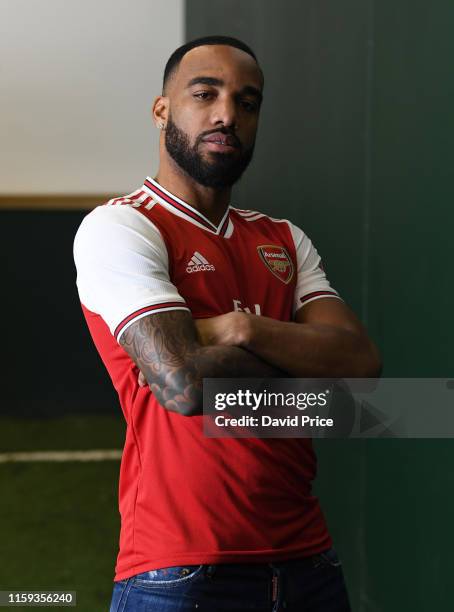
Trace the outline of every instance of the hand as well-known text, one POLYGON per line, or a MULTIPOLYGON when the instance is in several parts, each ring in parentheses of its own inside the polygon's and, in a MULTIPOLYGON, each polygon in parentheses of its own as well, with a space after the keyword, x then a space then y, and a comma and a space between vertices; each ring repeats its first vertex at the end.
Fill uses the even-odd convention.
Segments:
POLYGON ((250 323, 250 317, 256 316, 241 312, 230 312, 225 314, 205 319, 198 319, 194 321, 198 334, 199 343, 205 346, 209 345, 226 346, 241 346, 247 343, 250 323))
MULTIPOLYGON (((248 336, 252 320, 256 315, 240 312, 230 312, 225 314, 203 319, 194 320, 200 344, 204 346, 210 345, 227 346, 242 346, 246 344, 248 340, 248 336)), ((140 387, 150 386, 143 373, 139 370, 138 383, 140 387)))

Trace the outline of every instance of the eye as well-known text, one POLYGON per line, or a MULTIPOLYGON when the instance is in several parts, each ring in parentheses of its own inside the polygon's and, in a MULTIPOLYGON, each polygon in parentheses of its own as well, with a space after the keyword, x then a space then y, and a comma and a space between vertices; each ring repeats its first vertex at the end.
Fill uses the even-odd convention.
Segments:
POLYGON ((209 97, 213 95, 211 92, 206 91, 202 91, 194 94, 193 95, 194 97, 199 99, 201 100, 205 100, 209 98, 209 97))
POLYGON ((240 102, 243 108, 248 112, 256 112, 257 110, 257 105, 256 103, 246 99, 245 99, 240 102))

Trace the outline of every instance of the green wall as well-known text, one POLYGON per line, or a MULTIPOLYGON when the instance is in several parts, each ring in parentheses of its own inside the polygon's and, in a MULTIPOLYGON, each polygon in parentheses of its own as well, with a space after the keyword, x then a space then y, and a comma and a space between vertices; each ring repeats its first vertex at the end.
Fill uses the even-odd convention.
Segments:
MULTIPOLYGON (((365 323, 384 356, 386 377, 453 377, 454 293, 449 271, 454 252, 451 239, 453 223, 453 114, 448 104, 453 104, 454 10, 453 0, 436 0, 431 3, 406 0, 283 1, 271 0, 186 0, 187 39, 209 34, 235 35, 252 46, 265 72, 265 97, 255 159, 235 191, 234 203, 292 219, 309 234, 323 257, 330 280, 365 323)), ((452 566, 454 499, 454 444, 449 440, 318 440, 319 474, 317 486, 337 548, 342 556, 354 612, 380 612, 448 610, 454 597, 448 593, 452 566)))
MULTIPOLYGON (((2 263, 1 276, 3 288, 1 299, 5 323, 2 330, 3 352, 3 364, 1 384, 0 416, 47 418, 71 414, 120 414, 118 398, 90 336, 81 308, 76 286, 76 273, 73 257, 73 241, 78 227, 88 210, 27 210, 0 210, 0 259, 2 263)), ((0 452, 6 442, 0 424, 0 452)))

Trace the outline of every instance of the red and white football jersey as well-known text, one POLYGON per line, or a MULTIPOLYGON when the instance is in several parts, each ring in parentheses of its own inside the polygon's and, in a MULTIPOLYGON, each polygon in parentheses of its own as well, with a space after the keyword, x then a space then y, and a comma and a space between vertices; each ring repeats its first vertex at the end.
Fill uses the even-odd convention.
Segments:
POLYGON ((118 342, 125 329, 139 318, 164 311, 182 309, 190 311, 193 318, 204 318, 240 310, 289 322, 303 304, 322 297, 340 298, 326 278, 318 253, 307 236, 289 221, 271 218, 258 212, 229 207, 218 226, 148 177, 141 189, 96 208, 84 218, 75 238, 74 251, 80 300, 93 340, 116 388, 128 428, 120 471, 119 504, 121 516, 121 533, 115 580, 120 580, 148 570, 175 565, 279 561, 314 554, 332 545, 317 498, 311 494, 311 484, 316 472, 316 460, 310 439, 205 438, 201 416, 187 417, 163 409, 149 389, 138 387, 138 369, 118 342))

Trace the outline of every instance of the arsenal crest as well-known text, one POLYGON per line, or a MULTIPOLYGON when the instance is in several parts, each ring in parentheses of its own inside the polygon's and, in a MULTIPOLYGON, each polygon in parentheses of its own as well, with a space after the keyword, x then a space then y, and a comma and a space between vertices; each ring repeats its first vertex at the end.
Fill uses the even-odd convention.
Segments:
POLYGON ((284 283, 288 284, 292 278, 294 273, 294 265, 289 255, 284 247, 273 245, 262 245, 257 247, 258 252, 260 257, 269 270, 284 283))

